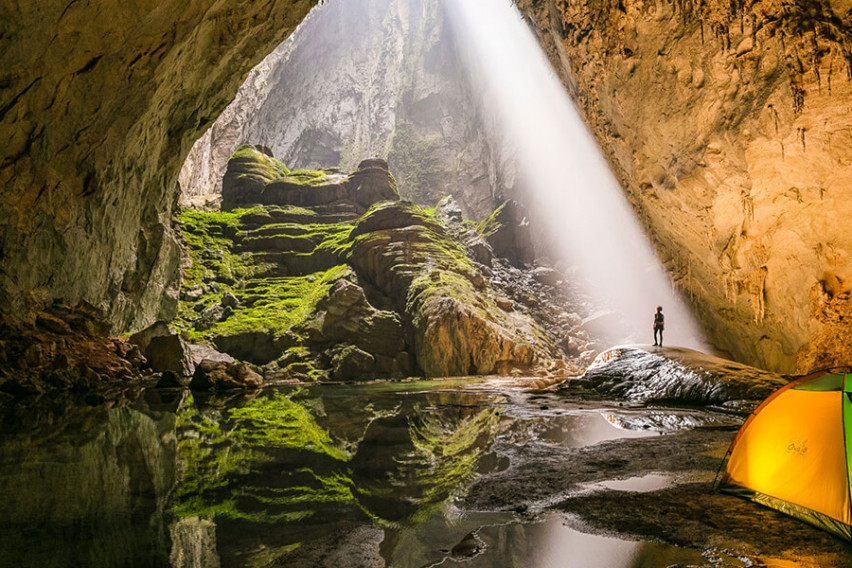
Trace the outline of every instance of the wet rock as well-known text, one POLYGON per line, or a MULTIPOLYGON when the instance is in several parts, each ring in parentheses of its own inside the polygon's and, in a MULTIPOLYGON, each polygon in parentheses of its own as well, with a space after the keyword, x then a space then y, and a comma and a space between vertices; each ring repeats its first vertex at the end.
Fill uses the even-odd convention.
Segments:
POLYGON ((476 532, 471 532, 466 535, 459 543, 454 546, 451 552, 451 555, 454 560, 465 560, 476 556, 484 551, 483 545, 476 532))
POLYGON ((188 346, 180 336, 175 335, 153 337, 151 340, 146 351, 148 363, 154 372, 164 372, 169 371, 181 376, 191 376, 195 369, 190 350, 188 346))
POLYGON ((257 389, 263 386, 263 377, 254 371, 247 365, 241 362, 228 363, 224 361, 206 360, 200 362, 196 369, 189 386, 194 390, 214 390, 257 389))
POLYGON ((720 404, 733 400, 761 400, 788 382, 776 374, 684 348, 662 347, 626 346, 611 349, 599 355, 581 378, 591 382, 598 391, 609 396, 615 396, 638 402, 665 401, 692 404, 720 404))
POLYGON ((332 360, 332 373, 331 375, 334 380, 367 380, 372 378, 375 365, 375 358, 371 355, 355 346, 351 345, 342 348, 335 354, 332 360))
POLYGON ((146 354, 149 345, 152 339, 156 337, 161 337, 171 335, 172 333, 167 323, 163 321, 157 321, 149 327, 130 336, 129 341, 138 346, 142 353, 142 354, 146 354))
POLYGON ((212 345, 205 343, 200 344, 189 344, 192 360, 197 365, 203 360, 207 360, 215 362, 221 362, 229 364, 235 362, 235 359, 229 355, 216 350, 212 345))

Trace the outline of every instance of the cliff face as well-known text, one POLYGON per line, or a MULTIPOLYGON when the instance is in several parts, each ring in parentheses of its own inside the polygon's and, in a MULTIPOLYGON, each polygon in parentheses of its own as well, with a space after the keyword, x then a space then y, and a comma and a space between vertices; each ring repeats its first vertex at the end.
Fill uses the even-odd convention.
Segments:
POLYGON ((444 195, 452 194, 469 217, 485 217, 495 208, 495 195, 501 195, 515 183, 507 160, 501 160, 500 147, 479 115, 439 0, 332 0, 315 10, 291 37, 256 67, 224 113, 195 145, 182 169, 180 179, 184 200, 207 193, 219 193, 228 159, 240 144, 262 144, 294 168, 313 168, 336 166, 348 172, 365 157, 372 155, 387 159, 397 176, 402 196, 430 207, 444 195))
POLYGON ((72 305, 84 300, 106 312, 115 330, 138 327, 175 313, 179 256, 170 220, 177 193, 177 174, 184 157, 203 129, 217 116, 238 87, 245 73, 294 29, 315 2, 308 0, 288 0, 270 4, 196 0, 158 2, 157 7, 117 2, 90 4, 60 1, 0 3, 0 18, 4 23, 0 39, 0 149, 0 295, 4 309, 19 317, 32 305, 59 299, 72 305))
POLYGON ((850 292, 852 237, 845 225, 852 212, 852 114, 848 111, 852 102, 852 4, 848 0, 642 1, 633 0, 523 1, 519 3, 611 161, 675 281, 692 302, 713 342, 740 360, 780 371, 808 371, 849 362, 850 292))

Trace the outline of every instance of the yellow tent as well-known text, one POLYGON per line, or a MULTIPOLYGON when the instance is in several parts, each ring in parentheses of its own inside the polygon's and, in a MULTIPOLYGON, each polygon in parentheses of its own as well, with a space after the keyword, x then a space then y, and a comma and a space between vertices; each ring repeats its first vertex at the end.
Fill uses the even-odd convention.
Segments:
POLYGON ((852 467, 852 374, 824 374, 803 378, 786 385, 764 401, 744 423, 731 446, 729 459, 721 483, 724 491, 745 497, 794 517, 804 520, 848 540, 852 540, 852 512, 850 508, 850 471, 852 467))

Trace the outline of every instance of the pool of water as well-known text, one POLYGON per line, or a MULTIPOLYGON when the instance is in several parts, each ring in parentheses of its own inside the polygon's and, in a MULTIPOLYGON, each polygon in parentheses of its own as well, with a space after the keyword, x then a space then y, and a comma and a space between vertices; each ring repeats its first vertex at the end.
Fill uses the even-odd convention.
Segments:
MULTIPOLYGON (((557 396, 543 399, 512 390, 472 389, 469 381, 269 389, 258 395, 202 396, 183 391, 134 391, 109 401, 64 397, 20 400, 0 408, 0 566, 72 567, 129 566, 221 567, 306 566, 464 566, 663 567, 674 565, 709 565, 696 550, 587 534, 554 513, 522 518, 514 514, 464 511, 458 499, 476 477, 508 469, 511 458, 497 448, 532 443, 577 449, 618 439, 638 439, 666 434, 666 427, 630 427, 643 410, 573 405, 557 396)), ((603 486, 614 489, 640 482, 624 480, 603 486)))

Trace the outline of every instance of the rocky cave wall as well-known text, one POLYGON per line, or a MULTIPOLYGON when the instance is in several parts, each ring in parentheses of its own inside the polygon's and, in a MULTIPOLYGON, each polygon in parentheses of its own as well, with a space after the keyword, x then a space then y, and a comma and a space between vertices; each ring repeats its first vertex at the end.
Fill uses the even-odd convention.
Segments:
POLYGON ((172 316, 176 308, 179 254, 171 226, 172 211, 178 195, 177 174, 185 156, 196 139, 230 101, 248 71, 292 31, 314 4, 316 0, 297 0, 254 2, 217 0, 166 1, 154 3, 100 2, 50 1, 0 3, 0 140, 0 260, 0 307, 8 316, 21 317, 34 307, 57 299, 72 305, 85 301, 104 311, 116 331, 142 327, 156 318, 172 316))
POLYGON ((852 3, 848 0, 523 0, 519 3, 612 163, 675 282, 691 302, 714 344, 743 361, 784 372, 806 372, 835 365, 848 365, 852 351, 849 344, 852 236, 845 224, 852 214, 852 34, 852 3))
POLYGON ((218 120, 193 147, 181 171, 180 180, 184 202, 191 203, 193 197, 219 193, 228 160, 240 144, 263 144, 291 168, 316 168, 336 166, 345 171, 353 170, 361 160, 374 155, 387 159, 397 178, 402 195, 430 208, 444 195, 452 194, 469 218, 483 218, 494 210, 496 198, 511 193, 515 183, 513 162, 489 122, 483 119, 476 93, 471 92, 450 27, 445 20, 443 0, 329 0, 312 12, 295 33, 257 66, 218 120))

